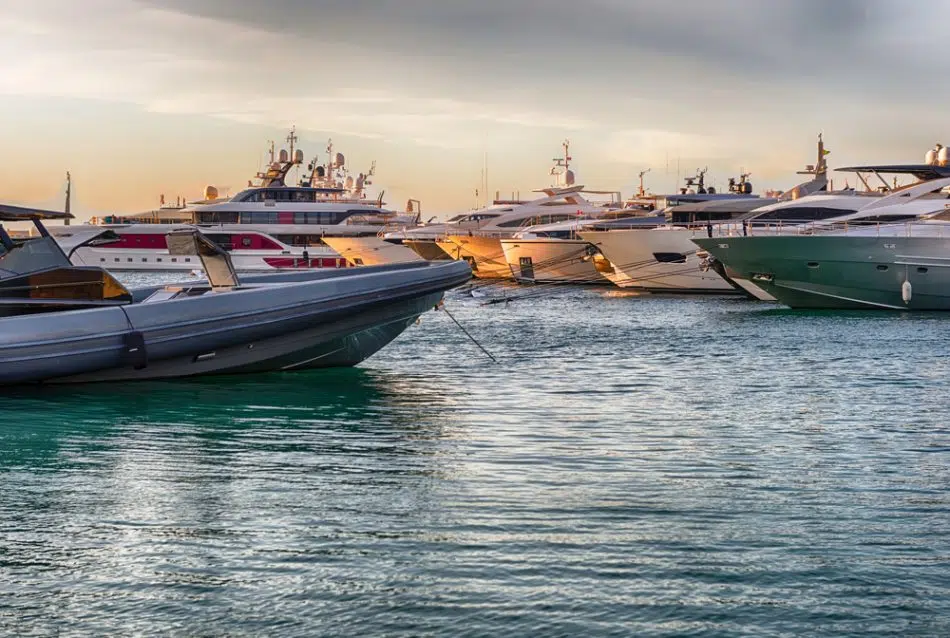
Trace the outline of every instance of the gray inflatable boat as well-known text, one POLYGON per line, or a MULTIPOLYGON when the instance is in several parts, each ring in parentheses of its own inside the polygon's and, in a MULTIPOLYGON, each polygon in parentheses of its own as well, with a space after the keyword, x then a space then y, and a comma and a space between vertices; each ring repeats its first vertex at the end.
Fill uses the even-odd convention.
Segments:
MULTIPOLYGON (((32 219, 41 236, 18 244, 0 226, 0 385, 115 381, 303 369, 355 365, 390 343, 423 313, 438 304, 445 291, 467 281, 472 276, 466 262, 411 263, 388 266, 268 274, 238 278, 226 253, 195 230, 176 231, 168 236, 169 251, 177 255, 198 255, 208 277, 205 281, 128 290, 102 268, 72 266, 67 255, 39 221, 53 214, 21 213, 0 207, 0 221, 32 219)), ((106 232, 83 238, 71 249, 111 239, 106 232)))

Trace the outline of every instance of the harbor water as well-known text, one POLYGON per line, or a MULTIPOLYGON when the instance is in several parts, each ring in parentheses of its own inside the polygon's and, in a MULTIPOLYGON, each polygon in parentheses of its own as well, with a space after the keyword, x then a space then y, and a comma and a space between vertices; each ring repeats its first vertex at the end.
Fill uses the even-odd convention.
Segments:
POLYGON ((355 369, 6 392, 0 437, 0 632, 19 635, 546 636, 837 636, 950 635, 950 359, 950 317, 934 314, 798 312, 732 298, 638 296, 610 288, 535 290, 533 298, 486 306, 492 296, 528 294, 532 290, 489 287, 477 297, 452 291, 446 307, 499 362, 493 363, 441 312, 431 312, 382 352, 355 369))

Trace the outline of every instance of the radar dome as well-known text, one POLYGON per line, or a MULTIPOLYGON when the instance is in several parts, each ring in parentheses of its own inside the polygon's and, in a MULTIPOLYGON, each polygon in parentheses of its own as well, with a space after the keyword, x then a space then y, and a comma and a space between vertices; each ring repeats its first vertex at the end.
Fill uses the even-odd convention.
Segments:
POLYGON ((303 164, 304 160, 304 153, 301 149, 297 149, 294 154, 294 163, 299 164, 303 164))
POLYGON ((752 184, 749 182, 745 182, 743 185, 743 193, 746 194, 752 194, 753 188, 752 184))
POLYGON ((575 183, 575 173, 571 170, 567 170, 564 174, 564 181, 565 185, 569 186, 573 186, 575 183))
POLYGON ((289 154, 287 150, 285 149, 281 149, 279 153, 279 162, 282 163, 287 163, 289 160, 289 154))
POLYGON ((363 189, 366 182, 365 176, 361 172, 356 180, 356 188, 359 192, 363 189))
POLYGON ((947 166, 950 159, 950 154, 947 147, 942 147, 937 154, 937 161, 940 166, 947 166))
POLYGON ((351 176, 347 176, 344 184, 346 189, 348 190, 352 190, 354 185, 354 178, 351 176))
POLYGON ((935 165, 937 158, 937 152, 932 149, 926 153, 925 158, 925 164, 930 165, 935 165))
POLYGON ((219 191, 216 187, 212 185, 205 186, 204 195, 205 200, 213 200, 217 199, 219 195, 219 191))
POLYGON ((334 166, 339 169, 345 165, 345 156, 341 153, 336 153, 334 157, 334 166))

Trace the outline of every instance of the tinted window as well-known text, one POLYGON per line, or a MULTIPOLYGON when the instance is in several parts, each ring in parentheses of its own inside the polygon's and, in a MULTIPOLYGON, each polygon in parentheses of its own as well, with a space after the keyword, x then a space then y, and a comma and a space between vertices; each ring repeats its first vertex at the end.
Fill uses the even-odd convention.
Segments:
POLYGON ((856 211, 852 209, 846 209, 819 207, 801 206, 799 207, 789 207, 767 212, 753 218, 752 222, 775 221, 805 222, 823 220, 850 214, 856 211))

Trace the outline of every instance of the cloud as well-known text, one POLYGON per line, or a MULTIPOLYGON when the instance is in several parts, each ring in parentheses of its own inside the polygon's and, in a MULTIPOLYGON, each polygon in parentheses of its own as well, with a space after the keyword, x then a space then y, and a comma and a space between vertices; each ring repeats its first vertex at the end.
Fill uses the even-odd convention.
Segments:
POLYGON ((50 100, 68 98, 131 105, 145 114, 194 116, 271 128, 296 124, 302 131, 349 138, 375 148, 388 145, 399 161, 421 157, 446 174, 479 171, 470 164, 485 151, 511 165, 492 174, 515 175, 514 163, 548 158, 560 139, 570 137, 583 152, 585 181, 625 180, 634 166, 661 166, 668 157, 732 173, 741 165, 778 179, 801 166, 800 149, 810 158, 813 135, 823 130, 841 159, 863 161, 862 152, 884 161, 916 158, 918 141, 940 139, 947 129, 942 107, 950 91, 940 80, 949 65, 939 51, 950 5, 889 0, 619 0, 479 0, 235 0, 0 0, 0 94, 50 100))

